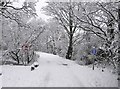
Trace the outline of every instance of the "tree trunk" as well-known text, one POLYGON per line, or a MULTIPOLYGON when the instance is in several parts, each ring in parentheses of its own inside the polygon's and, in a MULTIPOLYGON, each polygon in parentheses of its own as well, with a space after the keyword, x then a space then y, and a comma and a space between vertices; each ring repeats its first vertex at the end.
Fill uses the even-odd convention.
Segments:
POLYGON ((66 59, 70 59, 71 61, 73 50, 73 32, 74 34, 73 30, 73 26, 72 15, 71 16, 72 12, 71 0, 70 0, 70 4, 69 13, 69 28, 70 32, 68 33, 69 37, 69 41, 68 50, 66 54, 66 59))
POLYGON ((66 59, 71 59, 72 58, 73 48, 73 41, 72 43, 73 39, 73 34, 70 34, 69 43, 68 50, 66 54, 66 59))
POLYGON ((29 57, 29 52, 27 52, 26 56, 27 54, 27 63, 28 65, 30 60, 29 57))

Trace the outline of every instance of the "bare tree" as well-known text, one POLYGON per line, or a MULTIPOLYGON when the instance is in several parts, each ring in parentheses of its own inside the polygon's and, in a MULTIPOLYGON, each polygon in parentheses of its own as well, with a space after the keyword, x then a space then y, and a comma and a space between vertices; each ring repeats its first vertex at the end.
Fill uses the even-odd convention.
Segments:
MULTIPOLYGON (((120 45, 119 44, 119 46, 118 49, 118 55, 119 53, 118 57, 119 61, 118 59, 118 74, 120 80, 120 68, 119 70, 120 66, 120 45)), ((118 15, 119 19, 118 17, 118 23, 119 35, 119 39, 120 39, 120 7, 120 3, 118 6, 118 15)), ((120 41, 119 41, 119 43, 120 44, 120 41)))
MULTIPOLYGON (((78 29, 77 27, 78 25, 77 21, 73 14, 74 14, 74 11, 76 11, 76 3, 66 2, 67 3, 61 2, 63 3, 57 2, 49 2, 47 7, 44 9, 49 12, 46 12, 51 15, 59 22, 61 26, 63 26, 64 29, 67 34, 68 38, 68 46, 66 56, 67 59, 72 59, 73 52, 73 48, 74 44, 77 40, 76 40, 77 38, 76 33, 78 29)), ((77 8, 79 8, 78 6, 77 8)))

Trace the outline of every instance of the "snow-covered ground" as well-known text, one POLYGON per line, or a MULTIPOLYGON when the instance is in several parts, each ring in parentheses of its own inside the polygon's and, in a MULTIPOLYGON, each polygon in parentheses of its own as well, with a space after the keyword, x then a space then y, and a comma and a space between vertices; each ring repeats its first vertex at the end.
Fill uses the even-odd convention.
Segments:
POLYGON ((40 57, 38 60, 39 64, 39 67, 32 71, 30 70, 30 66, 14 66, 6 65, 8 66, 3 66, 3 76, 2 81, 3 87, 116 87, 118 86, 117 75, 115 75, 108 71, 103 72, 100 70, 96 68, 97 69, 93 70, 90 68, 86 66, 81 66, 72 61, 61 58, 61 57, 50 54, 39 52, 36 53, 41 56, 40 57))
POLYGON ((2 85, 2 74, 1 76, 2 72, 2 51, 0 49, 0 89, 1 89, 2 85))
POLYGON ((1 76, 2 72, 2 66, 0 66, 0 89, 2 88, 2 74, 1 76))

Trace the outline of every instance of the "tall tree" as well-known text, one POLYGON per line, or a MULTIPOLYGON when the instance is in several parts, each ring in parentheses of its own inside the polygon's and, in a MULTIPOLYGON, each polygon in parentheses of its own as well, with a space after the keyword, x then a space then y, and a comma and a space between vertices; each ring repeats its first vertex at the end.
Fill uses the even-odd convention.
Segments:
MULTIPOLYGON (((28 56, 31 56, 33 52, 34 51, 33 46, 35 42, 39 37, 44 30, 44 26, 40 26, 42 25, 37 21, 36 21, 37 23, 36 24, 32 23, 30 23, 30 19, 35 19, 36 14, 35 11, 35 2, 31 2, 27 1, 23 2, 23 6, 22 4, 21 7, 15 7, 11 1, 9 0, 8 1, 4 0, 5 1, 0 2, 1 7, 0 8, 0 14, 2 17, 2 35, 3 39, 2 39, 5 44, 7 44, 8 49, 7 51, 10 57, 12 57, 12 59, 18 62, 18 65, 21 62, 25 62, 29 63, 31 60, 28 56), (25 47, 27 47, 28 48, 26 52, 25 47), (28 47, 26 46, 29 46, 29 49, 28 47)), ((33 60, 35 59, 31 59, 33 60)))
POLYGON ((79 14, 76 14, 75 16, 81 24, 84 24, 79 26, 79 27, 86 31, 88 31, 94 34, 99 37, 103 40, 104 46, 106 49, 106 51, 108 55, 106 59, 110 62, 114 64, 117 64, 113 62, 117 62, 116 55, 117 57, 117 47, 119 47, 115 44, 117 44, 118 33, 118 29, 116 29, 117 27, 118 22, 117 17, 117 3, 112 2, 104 3, 96 2, 98 3, 83 3, 81 4, 80 2, 80 6, 82 9, 83 16, 82 17, 80 16, 79 18, 79 14))
POLYGON ((77 6, 76 8, 76 3, 70 2, 49 2, 48 5, 44 10, 46 10, 48 14, 52 16, 59 22, 61 26, 63 26, 64 29, 67 34, 68 38, 68 46, 66 56, 67 59, 72 59, 73 52, 74 48, 73 50, 74 43, 77 38, 76 33, 78 29, 77 27, 78 23, 77 23, 76 19, 73 14, 75 10, 79 8, 77 6))
MULTIPOLYGON (((119 35, 119 39, 120 39, 120 7, 120 3, 118 6, 118 23, 119 35)), ((119 59, 118 62, 119 62, 118 65, 118 75, 120 80, 120 46, 119 45, 118 49, 118 55, 119 53, 118 58, 119 59)), ((119 43, 120 44, 120 41, 119 41, 119 43)))

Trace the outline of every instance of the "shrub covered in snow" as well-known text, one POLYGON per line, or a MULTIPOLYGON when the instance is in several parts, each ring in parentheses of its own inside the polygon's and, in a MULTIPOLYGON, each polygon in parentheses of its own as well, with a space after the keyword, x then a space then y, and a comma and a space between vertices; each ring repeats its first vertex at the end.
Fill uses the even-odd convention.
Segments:
POLYGON ((76 60, 77 63, 81 65, 86 65, 93 64, 94 60, 94 56, 92 55, 85 55, 87 56, 83 56, 78 60, 76 60))
POLYGON ((3 60, 3 64, 7 64, 20 65, 27 65, 31 64, 38 58, 37 55, 38 54, 35 54, 34 50, 30 50, 27 52, 25 52, 21 49, 17 49, 13 50, 8 50, 3 54, 3 58, 6 60, 3 60))

